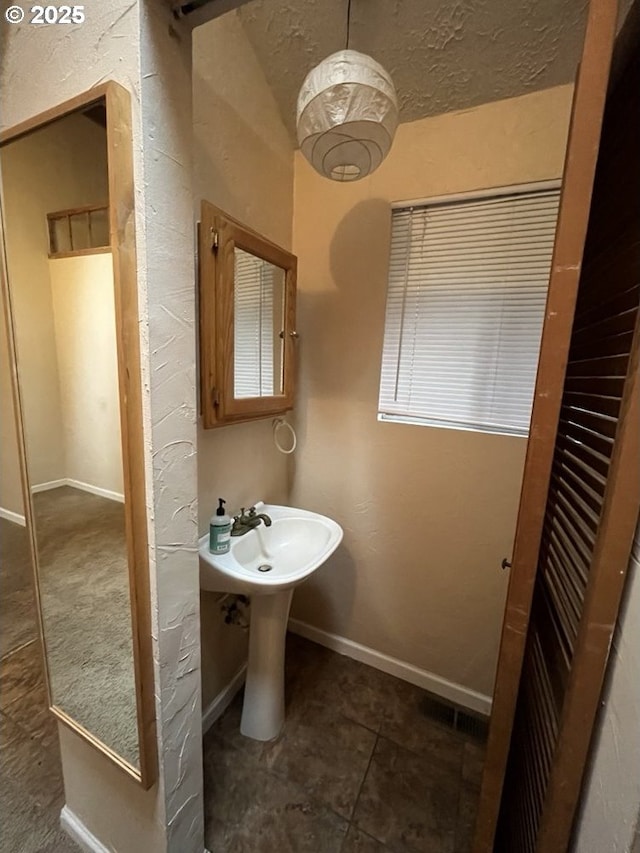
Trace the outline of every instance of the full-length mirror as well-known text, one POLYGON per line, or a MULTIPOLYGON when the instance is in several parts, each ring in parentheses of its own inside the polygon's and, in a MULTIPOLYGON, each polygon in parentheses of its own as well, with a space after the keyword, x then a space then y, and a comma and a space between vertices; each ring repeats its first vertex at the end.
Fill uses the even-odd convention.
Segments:
POLYGON ((145 497, 141 467, 137 340, 125 331, 136 324, 135 270, 125 249, 132 251, 132 207, 113 171, 124 152, 127 93, 110 83, 97 97, 90 94, 73 111, 3 138, 0 156, 10 336, 18 375, 19 425, 23 446, 23 477, 37 584, 50 704, 53 712, 147 785, 151 780, 153 763, 148 732, 153 727, 147 695, 153 695, 148 657, 148 595, 146 591, 146 533, 138 510, 145 497), (117 131, 120 145, 112 144, 117 131))

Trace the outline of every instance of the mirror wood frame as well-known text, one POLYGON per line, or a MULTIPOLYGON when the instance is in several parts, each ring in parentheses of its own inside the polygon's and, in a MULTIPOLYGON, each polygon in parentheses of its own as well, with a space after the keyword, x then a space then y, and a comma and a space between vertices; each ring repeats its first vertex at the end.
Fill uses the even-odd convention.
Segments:
POLYGON ((207 201, 202 201, 199 228, 199 273, 200 395, 203 424, 205 429, 269 417, 283 413, 293 408, 295 391, 295 367, 297 334, 295 330, 296 308, 297 257, 237 221, 207 201), (234 251, 237 247, 285 271, 284 333, 282 357, 283 361, 283 394, 260 397, 234 398, 234 251))
POLYGON ((39 569, 33 503, 30 489, 13 317, 3 218, 0 237, 0 281, 10 363, 11 380, 25 515, 32 562, 38 625, 43 652, 43 664, 49 709, 56 718, 85 740, 146 789, 151 787, 157 776, 157 753, 154 675, 152 648, 144 448, 142 410, 135 226, 131 101, 129 92, 117 83, 108 81, 0 133, 1 147, 66 116, 97 103, 106 104, 110 247, 113 260, 115 312, 124 487, 125 526, 128 561, 139 754, 139 768, 131 764, 53 702, 47 662, 47 654, 39 588, 39 569))

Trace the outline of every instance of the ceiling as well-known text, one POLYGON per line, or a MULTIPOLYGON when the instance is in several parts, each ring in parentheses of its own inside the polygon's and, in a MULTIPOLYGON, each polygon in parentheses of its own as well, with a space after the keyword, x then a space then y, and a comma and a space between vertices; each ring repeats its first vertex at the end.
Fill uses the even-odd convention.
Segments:
MULTIPOLYGON (((391 74, 397 89, 401 109, 400 120, 404 122, 519 95, 573 81, 580 54, 586 18, 587 0, 351 0, 350 47, 373 55, 391 74)), ((280 107, 283 120, 295 140, 295 116, 297 93, 307 72, 326 56, 346 46, 347 0, 252 0, 237 11, 280 107)))

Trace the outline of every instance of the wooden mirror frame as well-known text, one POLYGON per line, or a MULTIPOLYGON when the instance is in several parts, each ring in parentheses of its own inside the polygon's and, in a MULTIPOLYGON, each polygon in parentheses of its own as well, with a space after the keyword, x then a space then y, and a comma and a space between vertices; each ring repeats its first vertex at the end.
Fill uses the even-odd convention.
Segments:
POLYGON ((295 256, 240 223, 207 201, 202 201, 199 231, 199 277, 200 374, 201 408, 205 429, 281 414, 293 408, 295 387, 295 365, 297 333, 295 329, 297 261, 295 256), (235 398, 234 392, 234 251, 236 247, 285 271, 285 282, 283 344, 283 394, 260 397, 235 398))
POLYGON ((152 648, 147 524, 137 281, 131 105, 129 92, 116 82, 107 82, 0 133, 0 147, 88 106, 101 102, 106 104, 110 245, 113 261, 119 396, 123 462, 125 523, 128 562, 139 753, 139 768, 131 764, 53 702, 47 662, 47 654, 39 587, 39 571, 32 496, 30 486, 17 364, 16 340, 11 301, 3 219, 0 240, 0 278, 7 335, 17 439, 27 529, 32 562, 39 632, 42 644, 44 673, 49 708, 53 715, 147 789, 155 782, 157 774, 157 756, 154 677, 152 648))

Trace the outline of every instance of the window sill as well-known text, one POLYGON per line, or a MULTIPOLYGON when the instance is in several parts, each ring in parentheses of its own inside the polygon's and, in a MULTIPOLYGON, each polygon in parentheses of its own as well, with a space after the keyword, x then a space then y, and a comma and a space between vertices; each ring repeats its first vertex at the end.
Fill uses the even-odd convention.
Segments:
POLYGON ((499 435, 520 438, 528 438, 529 431, 516 428, 488 425, 475 425, 456 422, 439 421, 434 419, 425 418, 414 416, 407 416, 392 414, 387 414, 378 412, 377 418, 379 422, 431 427, 440 429, 482 433, 494 435, 499 435))

